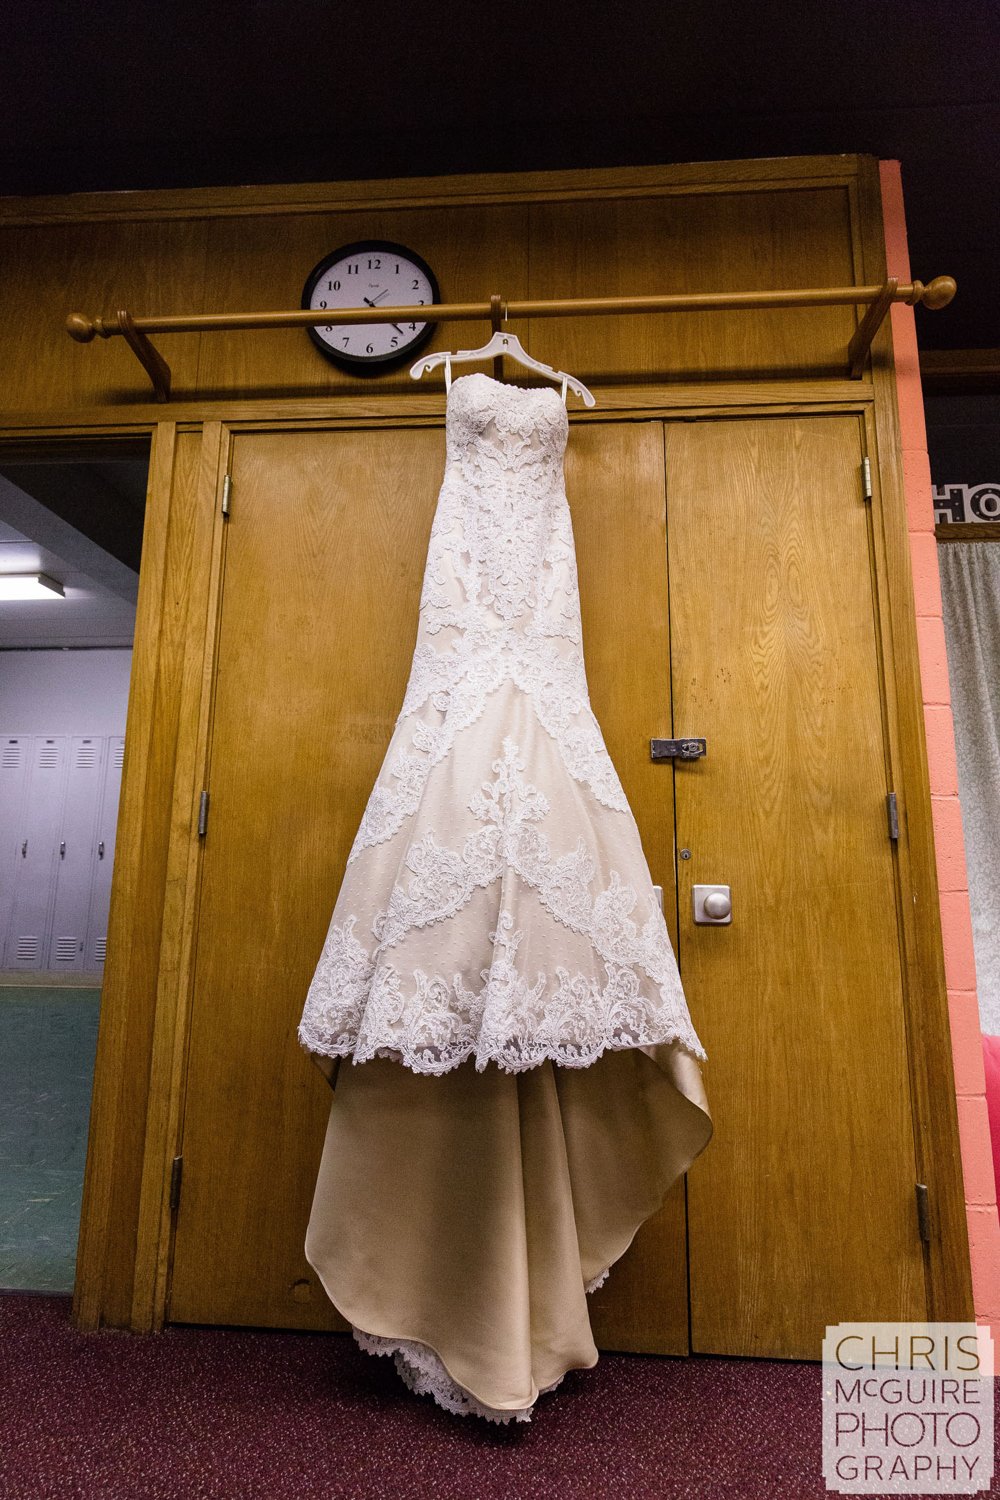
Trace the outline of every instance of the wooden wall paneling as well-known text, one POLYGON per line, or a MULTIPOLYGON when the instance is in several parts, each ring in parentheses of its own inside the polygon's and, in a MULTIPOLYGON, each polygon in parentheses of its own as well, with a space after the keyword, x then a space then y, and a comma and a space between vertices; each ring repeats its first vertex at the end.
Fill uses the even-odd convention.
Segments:
POLYGON ((186 1027, 197 893, 198 841, 193 838, 204 775, 215 639, 215 621, 222 560, 223 522, 218 497, 229 451, 229 433, 221 423, 207 423, 202 434, 188 536, 190 543, 186 571, 177 579, 186 596, 185 628, 177 656, 174 679, 176 732, 172 786, 167 798, 166 869, 159 912, 162 928, 156 984, 144 1129, 141 1191, 135 1237, 135 1267, 130 1323, 137 1331, 161 1326, 170 1248, 170 1169, 179 1136, 183 1103, 186 1027))
MULTIPOLYGON (((886 686, 894 774, 900 807, 899 867, 909 994, 908 1015, 918 1170, 928 1186, 931 1238, 926 1250, 930 1290, 930 1319, 972 1319, 974 1308, 940 914, 914 600, 907 528, 891 324, 887 317, 873 344, 871 362, 874 399, 867 419, 873 471, 873 520, 886 588, 878 602, 887 661, 886 686)), ((858 187, 864 236, 864 277, 876 281, 887 274, 877 160, 865 157, 860 161, 858 187)))
POLYGON ((844 176, 853 172, 861 158, 849 153, 649 165, 404 177, 396 178, 144 190, 130 193, 99 191, 74 194, 0 197, 0 226, 41 225, 81 221, 122 223, 268 215, 279 218, 296 213, 350 213, 366 207, 462 207, 481 204, 525 203, 537 200, 584 200, 608 195, 645 198, 654 192, 683 194, 705 185, 748 185, 761 192, 776 184, 844 176))
MULTIPOLYGON (((147 378, 120 338, 75 346, 62 328, 71 309, 107 316, 123 305, 133 312, 241 310, 248 306, 297 306, 301 282, 286 269, 301 245, 303 278, 336 230, 383 228, 415 238, 458 295, 576 294, 803 284, 851 279, 850 201, 858 157, 832 156, 565 173, 491 174, 465 178, 20 199, 0 199, 0 255, 9 272, 0 321, 0 367, 17 373, 0 395, 7 408, 28 411, 150 405, 147 378), (512 279, 513 284, 485 285, 493 274, 512 279)), ((613 382, 654 371, 670 376, 747 371, 785 373, 800 363, 813 376, 826 349, 839 376, 839 357, 856 320, 850 308, 613 319, 549 320, 531 332, 532 348, 591 379, 603 371, 613 382)), ((351 380, 326 363, 299 330, 285 332, 162 336, 178 392, 190 394, 203 379, 209 389, 244 394, 260 379, 314 392, 351 390, 351 380)), ((479 324, 448 326, 443 338, 454 345, 478 342, 479 324)), ((392 375, 391 386, 405 389, 407 376, 392 375)))
MULTIPOLYGON (((530 207, 531 275, 527 288, 515 287, 511 295, 558 297, 751 290, 816 285, 850 285, 854 279, 850 201, 845 181, 823 186, 796 186, 768 192, 747 191, 744 186, 637 200, 612 198, 588 203, 535 203, 530 207)), ((804 376, 840 375, 857 316, 851 307, 820 308, 534 320, 523 337, 535 356, 589 379, 632 382, 645 379, 696 379, 700 376, 772 375, 800 370, 804 376)))
MULTIPOLYGON (((171 223, 79 223, 16 227, 4 226, 0 216, 0 405, 6 413, 31 408, 50 411, 67 407, 79 415, 89 408, 147 401, 151 393, 148 378, 121 337, 80 345, 68 337, 64 326, 68 313, 86 308, 96 315, 111 317, 119 307, 147 315, 178 310, 197 312, 214 310, 212 279, 206 276, 207 235, 198 221, 171 223)), ((194 385, 199 334, 171 334, 163 347, 179 388, 194 385)))
MULTIPOLYGON (((399 241, 420 253, 435 271, 444 301, 474 300, 523 282, 527 255, 527 210, 519 205, 449 208, 379 208, 377 202, 360 212, 289 216, 276 235, 274 218, 223 218, 207 224, 205 234, 213 306, 220 309, 261 310, 298 307, 306 276, 325 253, 366 236, 399 241)), ((251 398, 269 390, 282 397, 327 393, 332 396, 436 391, 442 385, 440 371, 416 384, 409 375, 409 364, 374 378, 345 372, 324 358, 302 329, 211 334, 202 336, 195 393, 251 398)), ((489 319, 439 326, 424 351, 482 344, 490 333, 489 319)))
POLYGON ((178 432, 174 423, 164 422, 154 430, 150 461, 118 824, 77 1265, 74 1317, 80 1327, 95 1327, 103 1321, 122 1326, 129 1322, 144 1129, 166 863, 166 836, 173 786, 179 665, 189 627, 186 582, 192 544, 193 495, 201 443, 199 434, 178 432))

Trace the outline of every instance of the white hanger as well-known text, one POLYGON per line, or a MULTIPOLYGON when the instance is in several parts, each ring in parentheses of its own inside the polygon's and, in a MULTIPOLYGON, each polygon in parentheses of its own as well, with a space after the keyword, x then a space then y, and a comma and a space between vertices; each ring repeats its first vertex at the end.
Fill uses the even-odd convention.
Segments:
POLYGON ((526 367, 561 383, 564 404, 568 385, 590 407, 597 405, 594 396, 578 379, 535 359, 527 353, 516 334, 508 331, 496 330, 488 342, 480 348, 438 352, 417 361, 410 369, 411 378, 416 379, 443 363, 445 367, 446 388, 451 389, 451 364, 483 360, 495 355, 507 355, 526 367))

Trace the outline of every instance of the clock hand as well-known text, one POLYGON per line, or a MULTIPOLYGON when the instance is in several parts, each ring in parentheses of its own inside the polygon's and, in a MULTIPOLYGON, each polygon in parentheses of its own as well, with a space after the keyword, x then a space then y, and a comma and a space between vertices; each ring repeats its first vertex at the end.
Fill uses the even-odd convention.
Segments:
MULTIPOLYGON (((363 299, 367 305, 374 307, 381 298, 385 296, 389 290, 387 287, 379 297, 373 300, 365 297, 363 299)), ((390 326, 395 328, 401 335, 403 331, 400 326, 393 323, 390 326)))

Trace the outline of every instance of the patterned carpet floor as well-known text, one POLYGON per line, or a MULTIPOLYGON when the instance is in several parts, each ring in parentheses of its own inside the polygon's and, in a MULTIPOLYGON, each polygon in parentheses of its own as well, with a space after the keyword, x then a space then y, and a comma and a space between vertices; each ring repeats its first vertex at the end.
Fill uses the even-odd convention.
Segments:
POLYGON ((821 1477, 821 1367, 814 1363, 699 1357, 684 1359, 604 1354, 594 1370, 569 1373, 558 1391, 540 1399, 533 1422, 500 1427, 448 1414, 404 1388, 390 1361, 366 1355, 348 1336, 175 1327, 150 1337, 109 1330, 80 1334, 70 1323, 70 1300, 57 1295, 0 1294, 0 1497, 12 1500, 309 1500, 595 1500, 746 1500, 828 1496, 821 1477))

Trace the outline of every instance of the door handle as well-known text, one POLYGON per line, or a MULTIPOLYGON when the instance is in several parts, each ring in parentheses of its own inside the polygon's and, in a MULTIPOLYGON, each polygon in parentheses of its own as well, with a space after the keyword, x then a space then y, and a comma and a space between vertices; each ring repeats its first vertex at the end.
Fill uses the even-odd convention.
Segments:
POLYGON ((732 920, 732 904, 730 887, 726 885, 697 884, 692 886, 693 919, 697 925, 729 925, 732 920))

